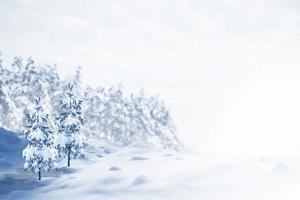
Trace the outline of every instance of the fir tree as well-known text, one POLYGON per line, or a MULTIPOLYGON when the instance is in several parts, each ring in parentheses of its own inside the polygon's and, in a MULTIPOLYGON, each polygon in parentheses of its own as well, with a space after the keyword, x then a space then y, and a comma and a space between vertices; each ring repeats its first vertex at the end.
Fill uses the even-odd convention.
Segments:
POLYGON ((55 161, 57 155, 57 151, 53 145, 53 135, 51 131, 48 126, 48 116, 50 115, 44 113, 42 107, 40 103, 40 97, 36 101, 35 112, 27 115, 28 128, 25 132, 26 138, 28 142, 27 147, 23 151, 23 156, 25 160, 24 167, 25 171, 33 172, 38 173, 39 179, 41 181, 41 173, 44 171, 48 171, 55 167, 56 164, 55 161))
POLYGON ((58 131, 56 139, 55 145, 59 152, 59 157, 67 157, 67 164, 70 168, 70 160, 73 159, 82 158, 84 155, 84 148, 87 144, 86 139, 80 132, 81 125, 83 124, 83 119, 81 111, 81 107, 82 101, 77 99, 76 94, 75 96, 73 85, 69 84, 65 92, 65 98, 60 101, 61 105, 61 109, 59 115, 57 119, 58 131))

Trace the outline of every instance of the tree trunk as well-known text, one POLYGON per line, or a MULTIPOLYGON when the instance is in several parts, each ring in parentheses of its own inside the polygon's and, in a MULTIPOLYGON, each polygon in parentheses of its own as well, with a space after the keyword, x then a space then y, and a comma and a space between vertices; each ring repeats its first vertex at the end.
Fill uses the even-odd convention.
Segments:
POLYGON ((39 182, 41 179, 41 170, 39 170, 38 174, 39 178, 39 182))
POLYGON ((70 151, 68 154, 68 167, 70 167, 70 151))

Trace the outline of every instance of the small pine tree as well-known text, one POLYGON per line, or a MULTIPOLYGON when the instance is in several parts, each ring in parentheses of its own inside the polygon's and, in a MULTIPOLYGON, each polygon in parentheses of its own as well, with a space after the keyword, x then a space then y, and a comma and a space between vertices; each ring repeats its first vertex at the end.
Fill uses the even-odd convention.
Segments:
POLYGON ((56 137, 55 147, 58 149, 59 155, 62 158, 67 156, 67 164, 70 168, 70 160, 73 159, 82 158, 84 155, 84 148, 87 144, 84 136, 80 134, 80 128, 83 123, 83 119, 81 111, 81 107, 82 101, 77 99, 76 94, 75 96, 73 85, 69 84, 65 92, 65 99, 60 100, 61 108, 58 119, 57 120, 58 130, 56 137))
POLYGON ((48 114, 44 114, 43 109, 40 103, 40 97, 36 101, 35 112, 27 115, 28 129, 25 133, 28 143, 27 147, 23 151, 23 156, 25 160, 24 167, 25 171, 33 172, 38 173, 39 179, 41 181, 41 175, 42 171, 48 171, 55 167, 56 163, 55 162, 57 154, 57 150, 53 147, 53 135, 47 124, 49 115, 48 114))

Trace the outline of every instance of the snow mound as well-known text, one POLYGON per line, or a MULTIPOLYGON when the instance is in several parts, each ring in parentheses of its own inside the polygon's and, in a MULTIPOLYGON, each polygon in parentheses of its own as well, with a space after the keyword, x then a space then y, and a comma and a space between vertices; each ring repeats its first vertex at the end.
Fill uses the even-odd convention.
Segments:
POLYGON ((109 170, 112 171, 117 171, 121 170, 121 168, 116 166, 112 166, 112 168, 111 166, 109 170))
POLYGON ((144 175, 141 175, 137 176, 134 180, 132 184, 134 186, 138 185, 142 185, 142 184, 146 183, 147 179, 148 178, 144 175))

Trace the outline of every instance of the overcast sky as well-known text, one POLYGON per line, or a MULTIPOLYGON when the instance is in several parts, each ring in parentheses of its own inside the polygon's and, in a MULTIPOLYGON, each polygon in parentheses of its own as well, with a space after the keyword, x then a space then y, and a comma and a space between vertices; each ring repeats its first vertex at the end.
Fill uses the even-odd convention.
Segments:
POLYGON ((53 0, 12 0, 8 1, 0 0, 0 49, 7 60, 16 55, 25 57, 32 56, 40 63, 57 63, 59 69, 65 77, 70 76, 78 65, 82 66, 84 82, 88 85, 109 85, 121 82, 130 91, 137 91, 142 87, 150 94, 159 94, 170 108, 176 122, 180 134, 187 146, 210 152, 223 152, 233 154, 299 156, 300 152, 300 34, 300 0, 253 0, 249 1, 227 0, 110 0, 71 1, 53 0))

